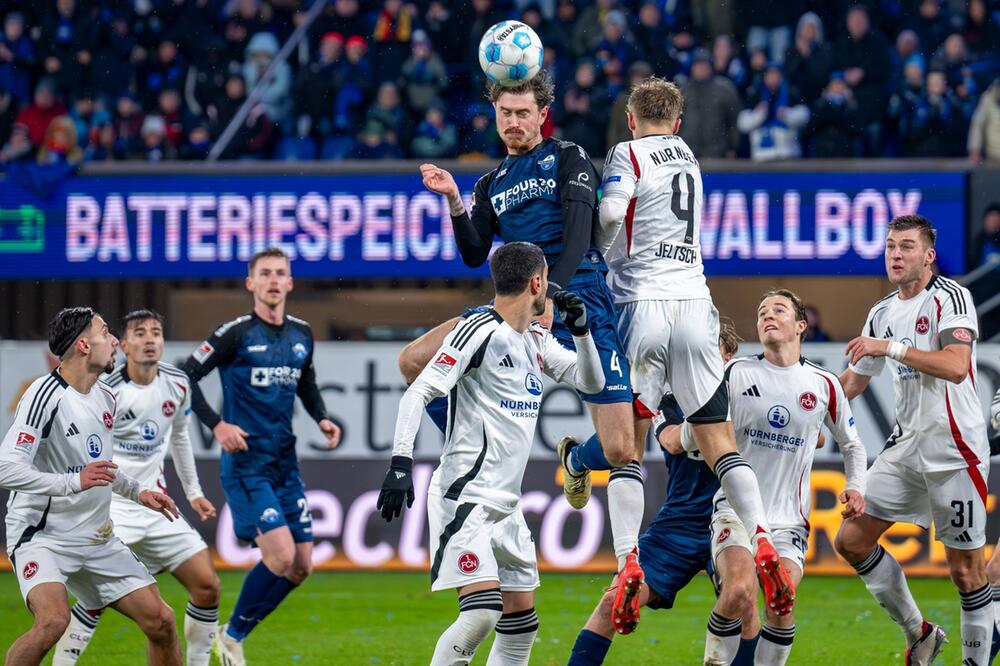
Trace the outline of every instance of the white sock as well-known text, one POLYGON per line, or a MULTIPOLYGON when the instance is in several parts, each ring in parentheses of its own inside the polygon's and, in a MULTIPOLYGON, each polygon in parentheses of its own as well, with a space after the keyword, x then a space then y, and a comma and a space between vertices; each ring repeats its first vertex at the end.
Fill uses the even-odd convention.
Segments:
POLYGON ((908 645, 922 635, 923 617, 912 596, 902 569, 897 560, 879 544, 874 551, 862 562, 852 565, 864 582, 869 591, 905 633, 908 645))
POLYGON ((739 649, 742 622, 741 618, 730 619, 723 617, 712 610, 708 624, 705 643, 704 666, 729 666, 735 658, 739 649))
POLYGON ((755 666, 784 666, 791 652, 795 629, 794 625, 790 627, 775 627, 765 623, 760 632, 760 637, 755 651, 754 662, 755 666))
POLYGON ((186 650, 186 666, 208 666, 212 651, 212 644, 218 630, 218 607, 199 607, 188 601, 184 619, 184 633, 187 645, 186 650))
POLYGON ((459 598, 460 613, 454 623, 448 627, 438 640, 431 662, 431 666, 465 666, 472 660, 478 647, 494 628, 502 615, 502 598, 500 590, 496 588, 467 594, 459 598))
POLYGON ((104 610, 89 612, 76 603, 71 610, 70 622, 63 635, 57 643, 53 651, 53 666, 73 666, 85 650, 95 631, 99 619, 104 610))
POLYGON ((998 632, 1000 632, 1000 586, 993 586, 992 589, 993 604, 995 617, 995 622, 998 632))
POLYGON ((539 621, 535 609, 531 609, 510 613, 502 615, 495 628, 496 636, 487 661, 486 666, 528 666, 531 651, 539 626, 539 621))
POLYGON ((962 642, 962 663, 988 665, 995 617, 990 586, 987 584, 979 589, 968 593, 960 593, 961 600, 960 627, 962 642))
POLYGON ((720 457, 716 462, 714 469, 727 500, 730 505, 737 514, 751 537, 756 535, 759 528, 766 532, 770 532, 763 507, 757 478, 751 466, 736 452, 731 452, 720 457))
POLYGON ((632 461, 626 465, 612 470, 607 488, 610 520, 614 551, 618 561, 618 571, 624 566, 626 556, 636 548, 644 511, 644 489, 640 463, 632 461))

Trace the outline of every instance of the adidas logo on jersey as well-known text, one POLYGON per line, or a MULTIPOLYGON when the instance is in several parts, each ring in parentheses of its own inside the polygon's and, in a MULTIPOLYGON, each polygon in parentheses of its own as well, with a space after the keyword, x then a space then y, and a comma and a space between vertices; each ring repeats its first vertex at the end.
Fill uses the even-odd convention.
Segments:
POLYGON ((755 397, 761 397, 758 387, 754 384, 743 392, 740 394, 744 396, 755 397))
POLYGON ((499 367, 513 368, 514 366, 513 362, 509 355, 510 354, 505 354, 499 363, 499 367))
POLYGON ((137 417, 131 409, 130 408, 121 418, 122 421, 126 421, 133 420, 137 417))
POLYGON ((964 531, 956 537, 955 537, 957 541, 964 543, 971 543, 972 540, 968 530, 964 531))
POLYGON ((75 423, 71 423, 65 435, 66 437, 70 437, 79 434, 79 430, 75 423))

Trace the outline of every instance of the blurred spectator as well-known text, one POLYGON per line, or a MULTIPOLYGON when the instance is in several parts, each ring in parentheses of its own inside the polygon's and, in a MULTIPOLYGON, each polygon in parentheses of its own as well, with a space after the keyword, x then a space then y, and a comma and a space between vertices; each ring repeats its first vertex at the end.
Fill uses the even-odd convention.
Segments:
POLYGON ((318 52, 313 60, 299 71, 294 88, 294 96, 298 119, 297 127, 300 136, 305 136, 314 131, 321 135, 329 135, 333 133, 333 111, 337 93, 337 76, 344 57, 344 36, 336 32, 327 32, 320 41, 318 52))
POLYGON ((332 0, 325 7, 310 29, 313 36, 312 43, 315 47, 327 33, 337 33, 341 35, 362 35, 367 33, 369 26, 366 22, 360 10, 360 0, 332 0))
MULTIPOLYGON (((728 0, 693 0, 690 4, 691 17, 696 25, 700 25, 711 39, 723 34, 734 35, 736 31, 737 18, 736 13, 737 4, 728 0)), ((685 4, 678 1, 678 5, 685 4)))
POLYGON ((891 154, 898 155, 904 151, 900 144, 911 134, 910 128, 913 122, 917 109, 921 106, 924 93, 924 86, 926 66, 923 57, 918 54, 909 56, 903 68, 903 78, 890 98, 884 122, 887 132, 894 143, 890 148, 891 154))
POLYGON ((947 9, 942 7, 940 0, 917 0, 917 13, 904 23, 904 27, 914 31, 918 37, 925 57, 930 57, 952 30, 952 25, 949 18, 947 9))
POLYGON ((46 130, 53 119, 66 113, 66 108, 58 97, 55 80, 50 77, 45 77, 36 85, 32 103, 22 107, 15 122, 27 126, 29 138, 34 146, 38 146, 42 143, 46 130))
POLYGON ((462 129, 458 155, 458 159, 472 160, 496 158, 500 153, 499 147, 500 141, 495 126, 493 110, 490 105, 483 103, 476 103, 469 108, 469 120, 462 129))
POLYGON ((208 124, 202 121, 197 121, 188 130, 184 141, 179 151, 179 158, 183 160, 193 160, 198 161, 206 159, 211 149, 211 139, 210 130, 208 124))
POLYGON ((789 84, 798 90, 806 104, 812 105, 822 93, 833 70, 833 54, 831 46, 825 42, 823 25, 818 15, 812 12, 806 12, 799 20, 796 28, 794 45, 788 52, 785 59, 785 71, 789 84))
POLYGON ((968 155, 971 160, 978 163, 984 159, 991 162, 1000 162, 1000 78, 997 78, 981 96, 971 121, 967 144, 968 155))
POLYGON ((113 122, 108 121, 98 126, 97 136, 96 141, 88 145, 85 151, 85 161, 110 161, 127 159, 127 154, 123 151, 118 143, 113 122))
POLYGON ((813 105, 809 121, 804 131, 810 155, 817 158, 842 158, 857 157, 859 153, 855 146, 861 132, 860 126, 854 121, 857 107, 851 90, 844 80, 843 73, 838 70, 833 73, 819 100, 813 105))
MULTIPOLYGON (((585 49, 584 45, 574 40, 573 37, 579 16, 577 6, 574 0, 557 0, 556 19, 552 29, 558 32, 561 38, 559 43, 566 48, 568 58, 575 60, 583 55, 585 49)), ((486 0, 477 0, 482 3, 486 0)), ((548 50, 548 42, 545 49, 548 50)), ((474 5, 476 0, 472 0, 474 5)))
POLYGON ((416 18, 413 14, 414 5, 404 5, 402 0, 384 0, 382 8, 377 14, 372 36, 374 69, 376 80, 382 82, 395 79, 409 52, 409 44, 415 25, 416 18))
POLYGON ((632 134, 628 127, 626 112, 626 105, 630 91, 637 83, 654 74, 649 64, 643 61, 637 61, 629 68, 627 86, 619 92, 612 106, 607 127, 606 145, 609 149, 619 142, 632 140, 632 134))
POLYGON ((872 29, 867 9, 856 4, 847 13, 847 34, 843 36, 836 46, 834 60, 837 67, 843 71, 845 81, 852 90, 857 106, 857 115, 862 127, 867 155, 879 155, 881 148, 882 135, 879 121, 884 110, 887 97, 885 88, 890 72, 888 45, 882 35, 872 29))
POLYGON ((227 62, 225 56, 225 45, 220 38, 210 38, 194 51, 192 63, 187 72, 184 83, 184 100, 188 109, 195 115, 204 115, 209 104, 220 95, 225 85, 228 73, 227 62))
POLYGON ((606 19, 614 11, 618 11, 627 26, 628 20, 625 7, 617 0, 596 0, 595 4, 585 7, 577 20, 573 33, 573 41, 578 44, 583 53, 593 53, 604 36, 603 29, 606 19))
POLYGON ((141 130, 145 116, 135 96, 129 92, 119 97, 116 104, 116 112, 114 116, 114 129, 116 137, 116 152, 123 155, 132 156, 138 155, 142 153, 141 130))
POLYGON ((47 129, 43 142, 38 152, 37 161, 42 164, 76 164, 83 160, 83 152, 78 144, 75 125, 72 119, 67 116, 59 116, 53 120, 47 129))
POLYGON ((187 67, 178 52, 177 44, 172 39, 164 39, 157 46, 155 55, 142 69, 137 78, 137 85, 140 101, 143 107, 147 109, 155 108, 160 92, 167 88, 179 89, 183 86, 187 73, 187 67))
POLYGON ((557 105, 555 122, 562 130, 561 138, 579 144, 589 155, 596 156, 603 155, 605 150, 605 135, 594 128, 603 128, 608 121, 610 106, 607 91, 597 83, 597 74, 593 61, 584 58, 577 64, 573 80, 557 105))
POLYGON ((10 91, 19 104, 26 104, 31 99, 31 83, 30 74, 35 62, 35 51, 30 39, 25 33, 25 24, 23 14, 12 10, 4 19, 3 33, 0 37, 0 89, 10 91))
POLYGON ((969 50, 979 58, 995 56, 1000 48, 1000 30, 993 15, 989 11, 985 0, 970 0, 967 4, 967 10, 962 33, 963 39, 969 50))
POLYGON ((690 77, 681 87, 684 98, 684 113, 680 133, 698 159, 715 158, 735 158, 740 136, 737 126, 737 117, 743 105, 734 85, 727 78, 714 75, 710 57, 707 52, 700 50, 695 54, 690 77))
POLYGON ((163 121, 165 126, 165 135, 172 148, 176 150, 184 139, 184 126, 191 121, 183 108, 181 94, 176 90, 169 87, 160 92, 156 111, 163 121))
POLYGON ((748 99, 748 108, 740 112, 736 123, 740 131, 749 135, 751 159, 758 161, 795 158, 800 156, 799 130, 807 124, 809 117, 809 108, 800 102, 797 91, 791 89, 784 77, 781 64, 772 63, 764 70, 763 85, 751 90, 748 99))
POLYGON ((405 92, 408 105, 414 112, 423 113, 432 105, 440 101, 439 95, 447 87, 448 79, 443 61, 433 50, 426 32, 416 29, 411 40, 411 56, 403 63, 400 73, 400 86, 405 92))
POLYGON ((427 108, 423 119, 417 127, 410 145, 410 155, 419 158, 430 158, 453 157, 457 146, 457 133, 454 126, 446 121, 444 107, 439 103, 435 103, 427 108))
POLYGON ((245 50, 251 35, 257 34, 267 29, 267 23, 261 13, 262 7, 259 0, 235 0, 229 4, 231 14, 226 21, 223 31, 226 47, 226 60, 241 62, 245 59, 245 50))
POLYGON ((10 91, 0 87, 0 146, 4 145, 9 139, 12 127, 16 119, 18 110, 17 103, 10 91))
MULTIPOLYGON (((268 116, 264 105, 259 102, 252 106, 230 141, 221 154, 221 159, 260 159, 270 156, 276 137, 276 128, 274 123, 268 116)), ((242 77, 237 74, 232 74, 227 79, 225 87, 225 95, 215 104, 208 109, 210 126, 213 132, 213 139, 218 140, 225 129, 236 116, 237 112, 247 99, 246 85, 242 77)))
POLYGON ((924 94, 918 99, 903 145, 903 157, 956 156, 960 154, 962 137, 966 134, 967 119, 957 98, 948 91, 945 73, 933 70, 926 75, 924 94))
MULTIPOLYGON (((426 31, 435 49, 444 61, 450 63, 461 62, 464 54, 464 46, 468 40, 461 27, 455 14, 447 2, 440 0, 432 0, 429 4, 423 19, 426 31)), ((544 30, 529 23, 541 37, 543 43, 547 43, 544 30)), ((528 8, 522 18, 527 24, 528 8)))
POLYGON ((964 98, 975 93, 976 85, 969 66, 971 59, 961 35, 955 32, 947 37, 941 46, 934 54, 930 62, 930 69, 945 72, 947 83, 960 97, 964 98))
POLYGON ((75 0, 55 0, 56 11, 48 15, 42 25, 40 44, 42 50, 39 55, 46 75, 53 77, 60 93, 72 93, 89 79, 89 72, 96 35, 96 26, 84 11, 79 11, 75 0))
POLYGON ((744 21, 748 28, 746 39, 746 46, 749 51, 761 49, 766 51, 770 61, 782 64, 787 51, 791 43, 791 18, 800 15, 801 9, 798 0, 771 0, 767 2, 750 2, 741 4, 741 9, 745 12, 744 21))
POLYGON ((111 121, 111 116, 101 103, 96 100, 92 91, 84 88, 74 102, 70 115, 75 125, 75 132, 79 145, 82 149, 92 143, 96 143, 99 127, 103 124, 111 121))
POLYGON ((749 83, 747 67, 738 54, 732 39, 729 35, 718 35, 712 43, 712 52, 713 68, 716 75, 728 78, 738 90, 744 90, 749 83))
POLYGON ((379 121, 371 118, 365 124, 360 133, 352 156, 358 159, 398 159, 403 157, 403 153, 395 142, 390 142, 388 128, 379 121))
POLYGON ((919 40, 915 32, 911 30, 902 30, 896 38, 895 46, 890 53, 890 87, 894 90, 900 87, 903 76, 903 69, 905 65, 911 58, 916 57, 926 61, 920 50, 919 40))
POLYGON ((97 73, 91 81, 92 88, 103 99, 114 99, 128 87, 133 77, 134 69, 133 60, 138 61, 145 58, 145 54, 138 45, 129 22, 124 16, 114 15, 109 22, 101 26, 93 60, 93 71, 97 73))
POLYGON ((143 152, 143 159, 148 162, 156 163, 176 158, 176 152, 167 137, 167 125, 162 117, 157 115, 147 115, 144 120, 141 130, 141 137, 143 152))
POLYGON ((369 99, 373 89, 372 70, 368 55, 368 43, 364 38, 355 35, 348 38, 345 49, 346 57, 337 70, 336 83, 339 90, 334 109, 334 121, 335 133, 351 133, 362 124, 365 112, 365 106, 369 99))
POLYGON ((276 37, 269 32, 261 32, 252 36, 246 50, 247 58, 243 65, 242 71, 246 89, 253 90, 260 82, 261 90, 258 99, 265 109, 269 118, 281 126, 286 127, 290 126, 291 102, 291 68, 287 62, 277 62, 267 79, 262 78, 272 63, 279 49, 276 37))
POLYGON ((33 143, 31 142, 27 126, 16 122, 12 127, 10 136, 7 141, 0 150, 0 163, 7 163, 22 160, 30 160, 33 156, 33 143))
POLYGON ((638 15, 638 23, 634 30, 637 47, 642 58, 649 63, 655 73, 659 76, 670 79, 677 73, 677 66, 674 60, 669 56, 669 48, 670 33, 663 20, 663 14, 658 2, 645 0, 640 7, 638 15))
POLYGON ((830 337, 822 327, 820 312, 816 306, 809 304, 805 304, 805 310, 807 325, 804 340, 808 342, 827 342, 832 341, 830 337))
POLYGON ((384 82, 379 87, 374 104, 368 110, 366 125, 370 131, 371 120, 377 123, 382 127, 379 131, 381 141, 397 147, 408 145, 412 134, 412 125, 409 115, 401 103, 401 99, 398 87, 393 82, 384 82))
POLYGON ((973 267, 984 264, 992 258, 1000 258, 1000 203, 992 202, 983 213, 982 225, 973 242, 973 267))
POLYGON ((636 48, 633 35, 629 32, 625 15, 620 10, 608 11, 603 21, 601 38, 598 42, 595 49, 595 56, 598 60, 599 66, 603 67, 603 62, 610 59, 617 59, 620 64, 627 67, 636 57, 636 48))

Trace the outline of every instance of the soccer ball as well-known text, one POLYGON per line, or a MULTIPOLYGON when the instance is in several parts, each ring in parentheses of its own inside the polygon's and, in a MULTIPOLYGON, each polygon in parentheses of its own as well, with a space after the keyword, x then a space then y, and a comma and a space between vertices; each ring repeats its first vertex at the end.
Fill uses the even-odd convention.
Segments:
POLYGON ((534 77, 542 69, 544 50, 541 40, 531 27, 519 21, 502 21, 492 26, 486 31, 479 44, 479 64, 488 79, 503 86, 515 86, 534 77))

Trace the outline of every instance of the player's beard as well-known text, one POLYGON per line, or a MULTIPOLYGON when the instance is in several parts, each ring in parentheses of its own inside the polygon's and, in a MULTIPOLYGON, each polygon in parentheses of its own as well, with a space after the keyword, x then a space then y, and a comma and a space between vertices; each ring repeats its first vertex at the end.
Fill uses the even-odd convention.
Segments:
POLYGON ((508 149, 520 152, 527 150, 534 142, 537 137, 537 133, 530 135, 523 130, 518 133, 513 135, 508 134, 504 134, 503 138, 504 142, 508 149))
POLYGON ((544 314, 546 307, 546 296, 545 292, 541 292, 537 298, 533 301, 532 306, 532 316, 540 316, 544 314))

